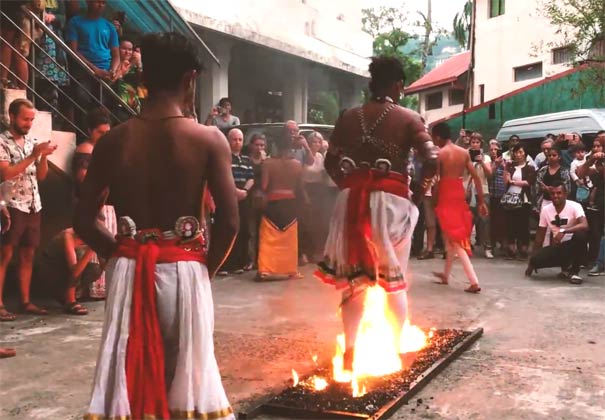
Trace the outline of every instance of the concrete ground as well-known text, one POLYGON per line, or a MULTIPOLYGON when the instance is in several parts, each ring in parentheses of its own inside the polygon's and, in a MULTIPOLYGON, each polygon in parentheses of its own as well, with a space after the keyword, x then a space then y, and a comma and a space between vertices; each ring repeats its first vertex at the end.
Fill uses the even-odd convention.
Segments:
MULTIPOLYGON (((482 326, 485 331, 483 337, 430 383, 410 404, 401 408, 393 418, 420 419, 605 419, 605 283, 605 277, 587 278, 582 286, 573 286, 556 278, 555 270, 544 270, 532 279, 523 278, 524 265, 519 262, 478 258, 473 258, 484 290, 478 295, 462 293, 466 283, 461 268, 457 263, 450 287, 431 284, 430 271, 441 268, 442 260, 412 261, 410 302, 412 322, 424 327, 473 329, 482 326)), ((317 354, 321 361, 329 361, 340 324, 335 312, 339 294, 311 278, 311 267, 306 267, 304 279, 260 284, 252 282, 252 274, 215 280, 214 286, 216 317, 216 351, 225 387, 236 412, 248 409, 258 397, 286 386, 292 367, 302 374, 312 368, 312 355, 317 354)), ((87 303, 91 313, 86 317, 65 316, 56 308, 50 317, 20 316, 17 322, 0 324, 0 345, 17 347, 17 358, 0 360, 0 419, 74 419, 82 417, 88 401, 102 323, 103 302, 87 303)))

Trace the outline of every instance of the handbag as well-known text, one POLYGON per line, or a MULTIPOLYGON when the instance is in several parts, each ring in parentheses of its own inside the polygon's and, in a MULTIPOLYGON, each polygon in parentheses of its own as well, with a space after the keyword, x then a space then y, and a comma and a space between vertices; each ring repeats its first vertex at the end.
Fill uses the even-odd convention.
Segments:
POLYGON ((585 202, 589 199, 590 193, 590 189, 584 186, 578 186, 576 192, 576 201, 581 203, 585 202))
POLYGON ((505 209, 517 209, 523 206, 523 202, 522 197, 522 193, 515 193, 507 191, 501 198, 500 202, 505 209))

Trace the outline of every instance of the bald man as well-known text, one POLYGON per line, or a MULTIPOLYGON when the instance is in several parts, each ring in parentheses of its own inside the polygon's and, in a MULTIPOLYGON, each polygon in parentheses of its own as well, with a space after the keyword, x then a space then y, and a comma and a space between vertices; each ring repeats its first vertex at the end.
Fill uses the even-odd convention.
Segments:
POLYGON ((298 123, 293 120, 288 120, 285 124, 285 130, 290 137, 292 146, 291 152, 294 159, 298 160, 302 165, 309 166, 314 164, 314 155, 311 151, 307 141, 305 137, 299 133, 298 123))
POLYGON ((235 183, 238 202, 239 206, 240 226, 238 235, 230 254, 220 271, 219 275, 225 276, 229 274, 240 274, 251 269, 252 265, 249 256, 248 248, 249 236, 250 202, 248 197, 248 193, 254 184, 254 179, 253 164, 249 157, 241 154, 243 146, 243 134, 240 129, 234 128, 228 132, 228 139, 231 150, 232 158, 232 172, 235 183))

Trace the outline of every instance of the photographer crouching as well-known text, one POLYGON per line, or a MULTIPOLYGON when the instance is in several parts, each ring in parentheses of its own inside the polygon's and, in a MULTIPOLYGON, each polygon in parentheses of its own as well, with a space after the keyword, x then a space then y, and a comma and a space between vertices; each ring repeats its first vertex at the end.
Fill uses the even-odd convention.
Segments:
POLYGON ((568 190, 564 182, 556 180, 551 187, 551 195, 552 203, 544 205, 540 213, 539 226, 536 234, 533 254, 530 259, 525 273, 527 277, 540 268, 555 267, 560 266, 562 271, 560 275, 568 280, 573 284, 581 284, 583 280, 578 274, 586 253, 588 224, 581 204, 567 199, 568 190))

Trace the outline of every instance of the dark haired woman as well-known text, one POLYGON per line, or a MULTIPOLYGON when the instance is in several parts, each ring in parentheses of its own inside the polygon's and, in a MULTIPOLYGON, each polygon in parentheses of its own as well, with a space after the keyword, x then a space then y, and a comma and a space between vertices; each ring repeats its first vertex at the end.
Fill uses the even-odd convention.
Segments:
POLYGON ((551 187, 557 179, 565 183, 566 191, 571 191, 571 179, 569 170, 561 165, 562 154, 560 149, 553 147, 547 152, 547 164, 538 170, 536 178, 537 210, 541 210, 546 205, 551 203, 550 193, 551 187))
MULTIPOLYGON (((370 87, 371 97, 367 104, 345 111, 336 123, 325 162, 326 170, 341 190, 336 200, 325 250, 325 257, 315 275, 323 281, 344 290, 341 307, 345 334, 345 348, 344 367, 350 370, 354 359, 354 348, 357 330, 363 315, 364 301, 367 294, 382 293, 374 287, 380 285, 386 293, 386 303, 398 323, 393 338, 397 340, 406 316, 406 274, 412 234, 418 218, 418 210, 411 200, 407 167, 409 148, 415 147, 419 157, 426 160, 421 184, 426 190, 435 172, 436 152, 421 117, 416 113, 397 105, 403 90, 405 77, 402 65, 397 59, 388 57, 373 58, 369 68, 371 75, 370 87)), ((375 357, 389 357, 379 352, 385 349, 376 349, 375 357)), ((425 195, 423 190, 414 195, 420 199, 425 195)))
POLYGON ((530 239, 529 232, 529 223, 531 212, 532 203, 531 188, 535 179, 535 169, 526 162, 526 153, 523 145, 518 144, 512 148, 513 161, 508 163, 504 175, 505 183, 508 187, 501 202, 505 210, 507 231, 507 239, 508 247, 506 254, 507 259, 514 259, 516 255, 521 259, 525 260, 528 256, 528 247, 530 239))

